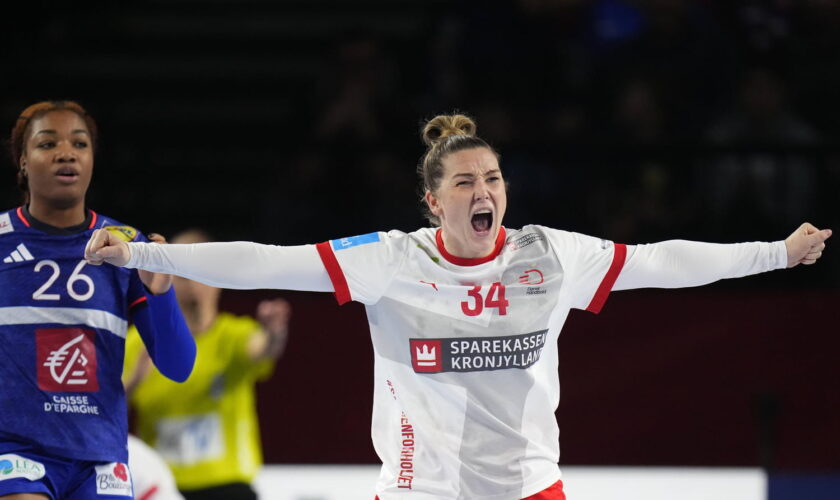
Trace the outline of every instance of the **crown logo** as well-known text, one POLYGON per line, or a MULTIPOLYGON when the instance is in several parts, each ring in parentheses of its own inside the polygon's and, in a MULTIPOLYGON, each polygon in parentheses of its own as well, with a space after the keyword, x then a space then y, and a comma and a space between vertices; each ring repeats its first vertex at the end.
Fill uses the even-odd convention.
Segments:
POLYGON ((421 349, 419 346, 416 350, 417 366, 436 366, 436 348, 432 346, 431 351, 428 345, 423 345, 421 349))

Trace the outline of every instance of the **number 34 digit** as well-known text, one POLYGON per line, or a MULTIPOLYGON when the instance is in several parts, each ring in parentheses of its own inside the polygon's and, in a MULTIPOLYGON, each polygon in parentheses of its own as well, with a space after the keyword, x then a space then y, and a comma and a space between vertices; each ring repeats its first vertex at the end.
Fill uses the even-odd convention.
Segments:
POLYGON ((499 315, 506 315, 509 302, 505 297, 505 287, 499 282, 494 282, 490 287, 485 298, 481 293, 482 285, 476 285, 466 293, 472 299, 470 300, 461 302, 461 308, 463 313, 468 316, 477 316, 481 314, 485 308, 497 308, 499 315))

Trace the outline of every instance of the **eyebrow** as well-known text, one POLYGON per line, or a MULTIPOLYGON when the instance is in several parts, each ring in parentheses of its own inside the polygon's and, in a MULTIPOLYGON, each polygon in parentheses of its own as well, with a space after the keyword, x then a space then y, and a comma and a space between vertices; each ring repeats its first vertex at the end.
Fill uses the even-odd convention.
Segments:
MULTIPOLYGON (((56 130, 49 129, 45 129, 39 131, 32 135, 45 134, 57 134, 56 130)), ((71 134, 76 134, 80 133, 88 135, 88 131, 83 129, 76 129, 71 131, 71 134)))
MULTIPOLYGON (((458 173, 453 175, 453 178, 457 177, 461 177, 474 178, 475 176, 474 174, 470 173, 458 173)), ((493 175, 498 174, 500 173, 500 169, 493 169, 483 174, 485 176, 493 175)))

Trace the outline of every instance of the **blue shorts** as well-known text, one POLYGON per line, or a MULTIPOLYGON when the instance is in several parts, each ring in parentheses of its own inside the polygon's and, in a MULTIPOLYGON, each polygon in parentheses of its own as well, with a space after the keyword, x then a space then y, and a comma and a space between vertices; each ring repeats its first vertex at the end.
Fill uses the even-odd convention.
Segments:
POLYGON ((132 481, 127 464, 91 462, 62 458, 44 454, 31 446, 3 441, 0 445, 0 496, 21 493, 36 493, 45 494, 53 500, 126 500, 133 499, 132 481))

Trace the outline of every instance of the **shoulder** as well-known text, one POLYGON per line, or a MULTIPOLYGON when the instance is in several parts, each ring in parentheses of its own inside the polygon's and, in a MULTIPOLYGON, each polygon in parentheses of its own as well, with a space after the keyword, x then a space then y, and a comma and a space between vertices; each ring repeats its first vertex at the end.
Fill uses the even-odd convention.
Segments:
POLYGON ((105 229, 126 242, 147 241, 147 239, 143 233, 133 226, 129 225, 103 214, 96 214, 97 220, 94 225, 94 228, 98 228, 105 229))
POLYGON ((28 227, 18 214, 19 207, 1 212, 0 213, 0 238, 8 234, 24 230, 28 227))

